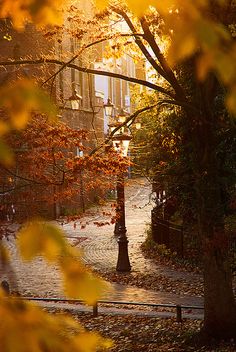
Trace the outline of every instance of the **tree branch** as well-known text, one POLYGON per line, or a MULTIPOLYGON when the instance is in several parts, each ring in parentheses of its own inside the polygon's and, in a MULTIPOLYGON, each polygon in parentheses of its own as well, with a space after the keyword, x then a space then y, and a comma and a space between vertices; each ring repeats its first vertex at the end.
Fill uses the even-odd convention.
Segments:
POLYGON ((2 196, 10 194, 10 193, 19 189, 24 188, 30 185, 30 183, 27 184, 14 186, 14 187, 4 190, 5 191, 0 191, 0 196, 2 196))
POLYGON ((95 41, 84 46, 80 49, 79 53, 73 56, 68 62, 64 63, 63 64, 61 68, 47 79, 47 80, 42 83, 45 84, 50 80, 57 76, 59 73, 76 59, 78 58, 80 53, 84 50, 90 48, 90 47, 103 42, 107 40, 113 38, 111 37, 106 37, 108 38, 103 38, 95 41))
MULTIPOLYGON (((117 127, 112 130, 109 135, 105 140, 104 142, 100 144, 97 148, 93 149, 89 155, 93 155, 102 148, 106 146, 112 139, 112 138, 116 132, 122 128, 123 126, 127 126, 129 122, 133 123, 138 115, 146 111, 153 109, 158 106, 162 104, 170 104, 179 106, 183 106, 183 104, 182 102, 178 102, 174 100, 163 100, 163 101, 153 104, 153 105, 142 108, 136 111, 132 114, 121 124, 117 127)), ((192 110, 196 112, 194 107, 187 106, 188 109, 192 108, 192 110)))
MULTIPOLYGON (((50 76, 47 80, 43 82, 43 85, 47 83, 47 82, 55 77, 65 68, 76 59, 77 59, 82 51, 94 45, 101 43, 110 39, 114 39, 115 37, 114 35, 110 35, 110 36, 95 41, 89 44, 84 46, 80 49, 79 53, 74 56, 67 62, 56 72, 50 76)), ((143 36, 143 34, 139 33, 128 33, 130 34, 124 33, 119 33, 118 36, 121 37, 128 37, 139 36, 143 36)))
MULTIPOLYGON (((37 181, 34 179, 24 177, 17 174, 13 172, 7 168, 3 166, 0 167, 5 170, 8 173, 17 179, 31 183, 38 184, 36 185, 48 186, 52 185, 59 186, 63 184, 64 182, 64 173, 63 176, 62 181, 57 183, 51 182, 43 182, 37 181)), ((28 185, 24 185, 22 187, 26 186, 28 185)))
MULTIPOLYGON (((173 99, 175 99, 175 95, 166 89, 162 87, 147 81, 135 78, 112 72, 101 70, 97 70, 78 66, 78 65, 70 63, 65 63, 59 60, 55 59, 46 59, 40 58, 42 59, 34 60, 28 60, 6 61, 0 61, 0 66, 20 65, 24 65, 28 64, 29 65, 52 64, 56 64, 62 66, 59 72, 66 67, 72 68, 81 72, 90 73, 95 75, 99 75, 104 76, 116 78, 140 85, 145 86, 151 89, 159 92, 173 99)), ((70 60, 70 62, 74 60, 75 58, 74 56, 74 58, 70 60)), ((50 79, 54 77, 52 76, 51 75, 50 79)))
POLYGON ((144 34, 144 38, 150 46, 152 49, 156 57, 160 63, 167 77, 167 81, 171 84, 177 95, 177 97, 186 100, 186 98, 183 90, 175 76, 174 73, 168 64, 156 41, 154 36, 150 29, 148 22, 147 22, 145 17, 141 17, 140 21, 144 34))
POLYGON ((169 78, 165 71, 163 70, 161 66, 159 66, 155 60, 151 55, 145 46, 140 38, 140 35, 136 35, 136 29, 131 21, 129 17, 123 10, 116 7, 111 6, 111 10, 123 17, 125 21, 129 27, 134 36, 136 44, 137 44, 143 54, 155 70, 164 78, 168 81, 169 78))
POLYGON ((143 108, 138 110, 132 114, 121 124, 113 130, 112 131, 102 144, 100 145, 96 148, 91 151, 90 156, 94 154, 99 150, 105 146, 111 141, 114 134, 124 126, 126 126, 130 121, 134 121, 136 117, 140 114, 144 112, 152 109, 159 105, 158 104, 157 102, 156 104, 146 107, 143 108))
POLYGON ((185 109, 198 114, 200 113, 200 110, 199 110, 194 106, 186 102, 174 100, 170 100, 164 99, 160 101, 159 105, 172 105, 179 106, 185 108, 185 109))
POLYGON ((155 38, 150 30, 149 26, 144 16, 140 19, 140 23, 144 33, 142 37, 150 46, 161 66, 159 66, 155 60, 149 52, 146 47, 143 43, 140 34, 135 36, 136 29, 130 19, 126 12, 125 13, 122 9, 111 6, 111 9, 116 13, 123 17, 133 34, 135 39, 135 41, 138 46, 143 54, 155 70, 165 79, 169 82, 176 93, 177 99, 186 100, 186 98, 183 90, 175 76, 172 70, 169 66, 165 58, 156 42, 155 38))

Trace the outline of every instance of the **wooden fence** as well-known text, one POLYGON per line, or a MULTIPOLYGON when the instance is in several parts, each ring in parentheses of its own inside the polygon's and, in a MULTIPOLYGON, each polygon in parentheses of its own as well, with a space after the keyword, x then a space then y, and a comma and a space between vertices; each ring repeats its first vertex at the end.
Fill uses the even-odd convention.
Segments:
POLYGON ((180 226, 163 219, 157 218, 155 212, 152 212, 152 233, 153 239, 156 243, 160 244, 164 244, 165 246, 173 251, 175 251, 179 256, 183 257, 184 253, 183 242, 184 241, 183 236, 183 230, 182 226, 180 226))

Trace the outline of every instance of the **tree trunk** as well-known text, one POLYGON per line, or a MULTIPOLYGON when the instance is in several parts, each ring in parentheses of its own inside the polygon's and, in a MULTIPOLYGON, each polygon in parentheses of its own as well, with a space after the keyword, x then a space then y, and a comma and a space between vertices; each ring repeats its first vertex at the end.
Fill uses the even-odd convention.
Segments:
POLYGON ((229 338, 236 337, 236 312, 232 286, 232 276, 230 271, 229 260, 226 247, 223 242, 222 234, 215 234, 210 241, 207 233, 205 233, 204 241, 206 246, 204 256, 204 303, 205 313, 203 331, 208 335, 215 338, 229 338))
POLYGON ((214 158, 208 160, 209 164, 204 179, 205 185, 200 186, 199 190, 201 195, 199 202, 199 226, 202 243, 203 256, 204 278, 204 301, 205 313, 203 330, 206 334, 215 338, 227 338, 236 337, 236 312, 232 284, 232 274, 230 266, 229 245, 229 235, 225 232, 224 225, 224 217, 222 207, 219 177, 217 177, 217 164, 214 165, 214 158))
POLYGON ((216 136, 217 122, 212 119, 208 114, 199 118, 199 122, 193 134, 193 148, 195 156, 194 160, 196 180, 195 184, 197 196, 199 230, 202 242, 204 273, 204 298, 205 314, 203 327, 202 331, 209 336, 216 338, 227 338, 236 337, 236 310, 232 286, 232 273, 230 268, 229 247, 229 237, 224 228, 224 203, 222 199, 220 167, 217 158, 216 136))

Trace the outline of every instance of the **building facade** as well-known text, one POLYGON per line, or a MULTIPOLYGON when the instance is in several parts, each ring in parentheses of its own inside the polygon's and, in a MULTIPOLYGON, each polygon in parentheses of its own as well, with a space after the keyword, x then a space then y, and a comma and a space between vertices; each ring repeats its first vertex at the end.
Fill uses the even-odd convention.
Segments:
MULTIPOLYGON (((123 108, 130 114, 133 109, 131 102, 131 92, 132 84, 115 78, 81 72, 73 68, 65 67, 58 73, 60 66, 53 64, 0 66, 0 86, 21 76, 35 79, 40 83, 48 81, 44 86, 51 95, 59 108, 59 119, 75 130, 85 129, 90 134, 84 146, 89 153, 104 141, 104 137, 109 133, 108 126, 110 122, 103 110, 103 105, 109 97, 115 106, 114 115, 118 114, 123 108), (79 97, 77 107, 73 107, 71 103, 72 98, 75 94, 79 97), (47 79, 58 72, 55 78, 47 79)), ((135 77, 140 74, 138 66, 129 56, 125 55, 118 59, 104 59, 103 54, 105 47, 104 43, 95 46, 79 55, 81 44, 80 40, 70 35, 70 31, 66 30, 73 24, 65 21, 64 27, 59 41, 57 36, 47 39, 44 33, 40 32, 31 24, 27 24, 24 31, 18 32, 13 29, 9 20, 0 20, 0 43, 1 47, 0 60, 21 60, 25 59, 36 60, 42 57, 53 58, 66 62, 70 58, 75 57, 73 63, 79 66, 85 66, 91 68, 110 71, 127 76, 135 77)), ((86 192, 85 188, 81 190, 86 180, 81 178, 80 190, 78 188, 78 196, 65 202, 59 200, 45 207, 45 202, 37 199, 37 195, 42 195, 43 191, 40 185, 30 185, 25 187, 30 195, 30 201, 34 203, 34 207, 29 207, 26 199, 24 202, 24 188, 21 181, 17 181, 17 175, 11 176, 1 168, 0 175, 0 195, 4 203, 5 198, 6 207, 22 208, 24 213, 30 209, 37 214, 41 212, 43 216, 56 217, 64 213, 69 213, 71 208, 77 208, 84 209, 89 202, 93 202, 96 197, 95 192, 86 192), (22 187, 19 192, 14 191, 14 187, 9 187, 9 182, 17 187, 18 183, 22 187)), ((93 17, 93 9, 89 1, 81 5, 87 18, 93 17)), ((80 158, 85 151, 75 147, 72 152, 80 158)), ((56 187, 51 187, 49 192, 53 195, 56 187)))

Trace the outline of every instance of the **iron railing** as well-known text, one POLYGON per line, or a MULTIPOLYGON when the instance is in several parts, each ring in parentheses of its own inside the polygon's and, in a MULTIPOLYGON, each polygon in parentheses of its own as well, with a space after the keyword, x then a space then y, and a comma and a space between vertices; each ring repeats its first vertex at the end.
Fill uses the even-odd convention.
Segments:
MULTIPOLYGON (((120 301, 98 300, 92 307, 93 316, 96 317, 98 316, 98 308, 99 304, 123 305, 128 306, 128 305, 137 306, 143 306, 161 308, 174 308, 176 311, 176 321, 178 322, 182 322, 182 310, 204 310, 204 306, 195 306, 176 304, 161 304, 142 302, 120 301)), ((55 298, 33 297, 19 297, 20 299, 34 301, 55 302, 59 302, 76 303, 85 304, 84 300, 74 299, 55 298)))

